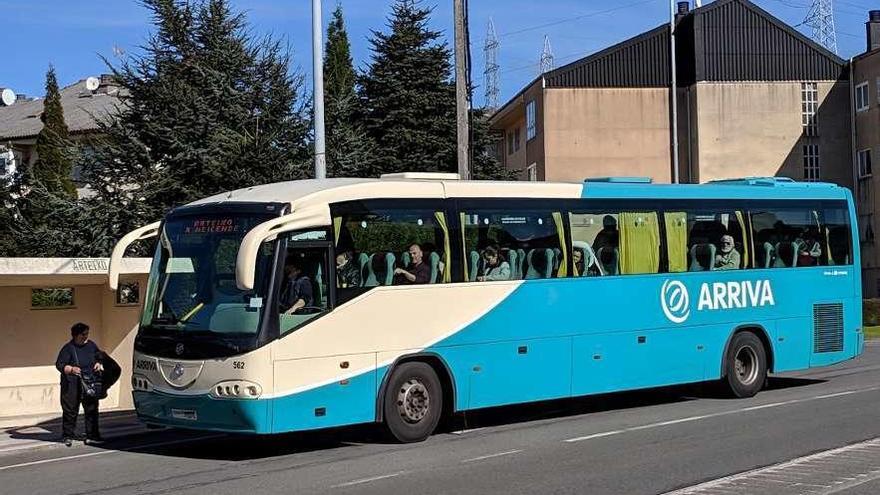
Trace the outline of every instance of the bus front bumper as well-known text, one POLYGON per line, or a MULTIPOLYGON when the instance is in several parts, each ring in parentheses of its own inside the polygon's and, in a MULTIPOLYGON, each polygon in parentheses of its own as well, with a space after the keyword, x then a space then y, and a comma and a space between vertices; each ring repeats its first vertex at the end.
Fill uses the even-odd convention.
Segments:
POLYGON ((169 394, 153 391, 133 391, 133 398, 138 418, 142 423, 199 430, 258 434, 271 433, 269 400, 215 399, 206 395, 190 396, 169 394))

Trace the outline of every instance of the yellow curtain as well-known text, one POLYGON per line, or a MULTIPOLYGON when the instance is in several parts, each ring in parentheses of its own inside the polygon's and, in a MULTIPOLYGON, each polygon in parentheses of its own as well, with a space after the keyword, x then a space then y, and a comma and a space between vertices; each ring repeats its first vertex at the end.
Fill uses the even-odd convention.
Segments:
POLYGON ((748 242, 746 242, 748 238, 747 233, 748 227, 745 222, 743 213, 740 211, 736 211, 737 219, 741 228, 741 232, 743 243, 743 248, 742 259, 743 267, 747 268, 751 266, 749 259, 750 251, 748 242))
POLYGON ((443 260, 444 264, 443 273, 443 283, 447 283, 451 282, 451 270, 450 255, 451 251, 450 242, 450 237, 444 212, 435 212, 435 217, 438 224, 444 233, 444 253, 443 260))
POLYGON ((624 212, 619 215, 619 237, 621 270, 623 274, 657 273, 659 269, 659 234, 658 217, 655 212, 624 212))
POLYGON ((465 223, 466 215, 464 212, 460 212, 460 217, 461 235, 463 251, 462 256, 462 260, 464 275, 464 281, 469 281, 468 264, 467 248, 466 244, 465 227, 465 223))
POLYGON ((553 212, 552 214, 558 236, 562 254, 562 259, 556 276, 561 278, 567 276, 567 246, 565 241, 564 226, 561 213, 559 212, 553 212))
POLYGON ((688 268, 687 231, 687 214, 684 212, 665 212, 664 215, 666 230, 669 272, 685 272, 688 268))
POLYGON ((342 221, 342 217, 333 217, 334 235, 334 245, 338 246, 339 239, 341 230, 342 221))

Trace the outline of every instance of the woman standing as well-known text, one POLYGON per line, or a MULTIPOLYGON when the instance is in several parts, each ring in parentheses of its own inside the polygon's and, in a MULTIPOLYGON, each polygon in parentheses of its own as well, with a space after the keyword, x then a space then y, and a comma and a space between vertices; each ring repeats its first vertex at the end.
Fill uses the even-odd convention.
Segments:
POLYGON ((76 323, 71 328, 71 340, 62 347, 56 361, 56 368, 61 374, 62 440, 69 447, 75 437, 76 423, 80 404, 82 404, 85 416, 86 443, 97 443, 102 441, 98 425, 98 402, 103 388, 98 388, 95 395, 86 393, 83 384, 84 379, 89 383, 100 383, 95 375, 103 372, 102 355, 96 344, 89 340, 89 326, 83 323, 76 323))

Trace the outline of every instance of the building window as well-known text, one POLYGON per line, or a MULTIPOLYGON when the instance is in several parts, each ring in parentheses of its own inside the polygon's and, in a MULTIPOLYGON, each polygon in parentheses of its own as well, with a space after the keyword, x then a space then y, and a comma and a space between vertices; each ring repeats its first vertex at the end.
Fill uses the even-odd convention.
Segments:
POLYGON ((135 281, 128 282, 121 282, 117 291, 116 292, 116 304, 122 306, 135 306, 139 304, 140 300, 140 291, 139 282, 135 281))
POLYGON ((805 82, 801 84, 802 94, 802 123, 804 135, 813 137, 818 135, 816 121, 816 115, 818 107, 818 94, 817 83, 813 82, 805 82))
POLYGON ((868 177, 872 175, 871 150, 867 149, 858 151, 858 163, 859 177, 862 178, 868 177))
POLYGON ((533 182, 538 180, 537 175, 537 165, 538 164, 534 163, 527 167, 528 179, 529 181, 533 181, 533 182))
POLYGON ((866 215, 859 215, 859 224, 860 242, 864 244, 873 244, 874 240, 874 233, 872 225, 873 223, 873 214, 868 214, 866 215))
POLYGON ((820 181, 820 152, 818 144, 807 144, 803 146, 803 155, 804 177, 805 181, 820 181))
POLYGON ((527 134, 527 141, 528 141, 536 137, 537 133, 536 124, 536 103, 533 99, 532 101, 528 102, 526 106, 527 134))
POLYGON ((508 154, 513 154, 514 152, 514 136, 512 132, 508 132, 507 135, 507 150, 508 154))
POLYGON ((521 128, 516 128, 514 132, 514 151, 519 151, 519 150, 521 146, 521 128))
POLYGON ((863 82, 855 87, 855 100, 856 110, 860 112, 865 111, 869 109, 869 91, 868 82, 863 82))
POLYGON ((37 288, 31 289, 31 309, 65 309, 74 307, 74 297, 75 293, 74 288, 37 288))

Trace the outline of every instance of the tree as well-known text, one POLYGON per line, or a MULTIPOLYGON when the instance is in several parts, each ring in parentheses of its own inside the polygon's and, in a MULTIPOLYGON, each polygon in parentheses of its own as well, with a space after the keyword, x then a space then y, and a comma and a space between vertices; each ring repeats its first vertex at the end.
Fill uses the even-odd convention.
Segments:
POLYGON ((143 0, 143 4, 150 10, 155 28, 141 55, 129 57, 116 67, 107 62, 120 89, 121 106, 113 119, 99 123, 104 138, 91 144, 97 152, 84 166, 84 176, 96 195, 89 203, 103 205, 113 238, 160 217, 170 208, 208 195, 269 182, 305 178, 310 170, 309 124, 301 95, 303 79, 300 73, 291 71, 288 48, 272 38, 254 38, 243 14, 231 11, 228 0, 202 0, 183 2, 176 0, 143 0))
POLYGON ((332 177, 347 177, 368 176, 370 172, 370 161, 375 150, 358 113, 358 101, 355 87, 357 75, 353 66, 350 44, 344 22, 342 7, 338 4, 328 28, 324 62, 327 141, 327 157, 328 175, 332 177))
POLYGON ((33 184, 38 183, 54 194, 62 194, 72 197, 76 197, 76 188, 72 181, 73 158, 70 153, 72 148, 69 138, 69 130, 65 122, 61 98, 54 67, 50 65, 46 75, 44 107, 41 118, 43 126, 36 139, 36 147, 37 160, 29 170, 25 170, 24 180, 26 184, 33 184))
POLYGON ((498 140, 498 136, 493 136, 489 123, 489 116, 484 109, 473 109, 471 113, 471 149, 472 153, 471 166, 471 175, 474 180, 516 180, 516 172, 503 166, 499 159, 496 147, 498 140))
POLYGON ((427 25, 432 9, 422 7, 419 0, 395 0, 388 22, 389 33, 373 31, 370 41, 373 54, 368 71, 360 80, 360 93, 367 131, 377 145, 373 174, 404 171, 454 171, 456 167, 456 143, 455 90, 451 78, 450 52, 445 42, 440 41, 441 33, 428 29, 427 25))

